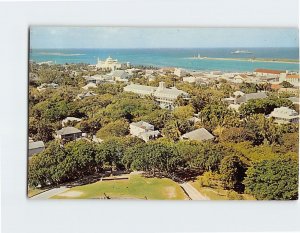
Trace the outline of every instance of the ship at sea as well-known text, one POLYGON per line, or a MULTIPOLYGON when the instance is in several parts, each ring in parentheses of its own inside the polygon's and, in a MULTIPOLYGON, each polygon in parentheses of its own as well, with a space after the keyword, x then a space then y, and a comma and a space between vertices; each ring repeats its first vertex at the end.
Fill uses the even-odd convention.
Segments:
POLYGON ((231 54, 251 54, 253 53, 247 50, 235 50, 237 51, 232 51, 231 54))
POLYGON ((193 57, 193 59, 206 59, 208 57, 201 57, 199 53, 198 54, 198 55, 193 57))

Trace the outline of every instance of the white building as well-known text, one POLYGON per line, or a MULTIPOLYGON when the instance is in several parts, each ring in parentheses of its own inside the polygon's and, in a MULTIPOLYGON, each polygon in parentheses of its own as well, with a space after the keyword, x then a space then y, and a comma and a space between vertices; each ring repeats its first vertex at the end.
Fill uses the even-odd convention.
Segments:
POLYGON ((44 83, 39 86, 37 88, 38 91, 42 91, 48 89, 54 89, 58 88, 59 85, 55 83, 46 84, 48 83, 44 83))
POLYGON ((112 59, 110 56, 104 61, 99 60, 99 57, 96 65, 96 67, 102 69, 106 69, 113 70, 120 69, 122 68, 122 64, 117 61, 119 60, 115 59, 112 59))
POLYGON ((188 73, 188 72, 180 68, 175 68, 174 71, 174 75, 179 76, 177 77, 182 77, 187 75, 188 73))
POLYGON ((158 87, 144 86, 146 85, 131 84, 125 87, 124 86, 124 91, 131 92, 138 94, 142 96, 150 95, 154 96, 157 102, 159 102, 160 106, 163 108, 169 109, 173 109, 174 107, 174 103, 179 96, 184 96, 182 97, 187 98, 189 97, 188 93, 185 92, 181 90, 179 90, 175 87, 169 88, 166 87, 164 82, 160 82, 158 87))
POLYGON ((116 70, 114 71, 113 71, 109 74, 112 78, 114 81, 127 82, 128 82, 129 74, 123 70, 116 70))
POLYGON ((130 124, 130 134, 139 138, 145 141, 146 142, 150 141, 149 140, 157 138, 160 134, 161 133, 157 130, 154 130, 154 126, 148 123, 143 121, 138 121, 140 122, 134 122, 130 124))
POLYGON ((298 123, 299 121, 299 116, 297 112, 293 109, 291 109, 287 107, 282 107, 278 108, 275 108, 271 113, 269 116, 269 117, 273 117, 277 123, 298 123))
POLYGON ((159 82, 159 86, 156 90, 153 95, 159 103, 161 108, 169 109, 173 109, 174 107, 174 103, 180 95, 181 96, 184 98, 188 98, 189 97, 188 93, 185 92, 181 90, 179 90, 175 87, 167 88, 165 84, 165 82, 159 82))
POLYGON ((281 76, 279 79, 279 81, 280 83, 284 81, 288 82, 294 86, 297 87, 299 87, 300 79, 300 78, 299 74, 288 74, 281 76))
POLYGON ((271 77, 279 79, 279 77, 286 73, 287 72, 283 70, 279 70, 263 69, 257 69, 254 71, 254 75, 259 76, 267 77, 271 77))
POLYGON ((88 90, 90 88, 97 88, 97 85, 95 83, 91 82, 90 82, 81 88, 85 89, 83 90, 88 90))

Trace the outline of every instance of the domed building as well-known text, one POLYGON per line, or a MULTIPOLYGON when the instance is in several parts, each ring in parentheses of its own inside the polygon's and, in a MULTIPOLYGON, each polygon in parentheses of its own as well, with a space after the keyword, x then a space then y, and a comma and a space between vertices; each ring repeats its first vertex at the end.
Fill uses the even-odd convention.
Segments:
POLYGON ((114 71, 112 70, 120 69, 122 68, 122 64, 118 62, 118 60, 116 59, 112 59, 110 56, 104 61, 99 60, 99 57, 97 61, 96 67, 102 69, 108 69, 114 71))

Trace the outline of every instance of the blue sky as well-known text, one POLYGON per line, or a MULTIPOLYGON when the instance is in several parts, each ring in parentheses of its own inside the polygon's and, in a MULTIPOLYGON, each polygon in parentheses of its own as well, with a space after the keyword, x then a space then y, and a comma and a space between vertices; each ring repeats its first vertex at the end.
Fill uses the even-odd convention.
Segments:
POLYGON ((122 27, 54 27, 36 26, 30 28, 30 47, 33 48, 194 48, 217 47, 273 47, 298 47, 298 30, 291 28, 228 28, 142 28, 134 27, 130 28, 122 27))

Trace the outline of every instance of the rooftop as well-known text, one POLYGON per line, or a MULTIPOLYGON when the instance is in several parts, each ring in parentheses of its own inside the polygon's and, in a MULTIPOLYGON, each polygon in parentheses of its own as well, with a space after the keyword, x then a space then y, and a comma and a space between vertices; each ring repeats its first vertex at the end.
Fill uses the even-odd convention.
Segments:
POLYGON ((286 71, 281 70, 277 70, 265 69, 256 69, 255 72, 260 73, 276 74, 278 74, 285 73, 286 71))
POLYGON ((144 121, 140 121, 138 122, 133 122, 130 124, 144 129, 150 129, 154 128, 154 126, 144 121))
POLYGON ((183 135, 182 136, 183 139, 197 140, 198 141, 210 140, 214 138, 215 137, 204 128, 200 128, 190 132, 183 135))
POLYGON ((275 108, 272 113, 271 111, 270 117, 271 115, 271 117, 284 118, 293 118, 298 116, 298 113, 293 109, 291 109, 287 107, 281 107, 279 108, 275 108))
POLYGON ((57 131, 57 134, 60 135, 66 135, 70 134, 81 133, 82 131, 74 127, 67 127, 63 128, 57 131))
POLYGON ((34 149, 40 148, 44 148, 45 146, 43 141, 37 141, 35 142, 30 142, 29 145, 29 150, 34 149))

